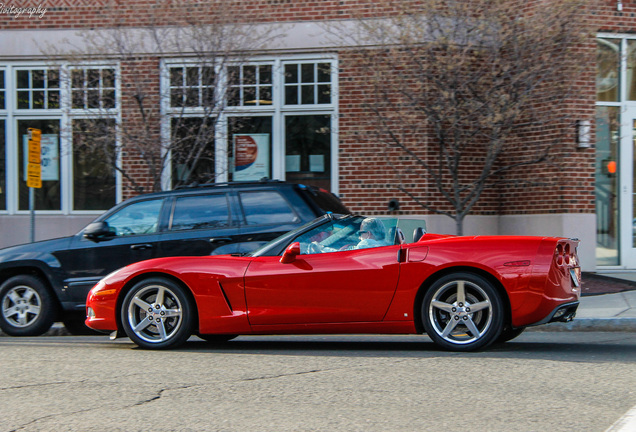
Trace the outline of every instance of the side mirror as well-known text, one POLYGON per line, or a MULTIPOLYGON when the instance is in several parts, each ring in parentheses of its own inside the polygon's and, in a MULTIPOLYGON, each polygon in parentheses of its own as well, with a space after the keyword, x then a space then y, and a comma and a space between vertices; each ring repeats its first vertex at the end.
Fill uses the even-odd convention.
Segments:
POLYGON ((287 247, 280 260, 281 263, 286 264, 290 263, 295 261, 297 256, 301 253, 300 246, 300 242, 294 242, 287 247))
POLYGON ((89 240, 96 242, 110 238, 115 236, 115 233, 111 232, 109 226, 107 222, 101 221, 103 222, 95 222, 88 225, 84 230, 83 237, 89 240))

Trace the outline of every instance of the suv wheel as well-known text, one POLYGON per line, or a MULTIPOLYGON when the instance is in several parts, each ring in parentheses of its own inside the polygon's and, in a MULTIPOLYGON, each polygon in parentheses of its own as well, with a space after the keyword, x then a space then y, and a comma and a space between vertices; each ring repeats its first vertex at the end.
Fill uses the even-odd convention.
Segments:
POLYGON ((0 328, 7 334, 13 336, 36 336, 47 332, 54 322, 56 310, 52 296, 42 280, 38 277, 27 275, 19 275, 10 278, 0 286, 0 328))

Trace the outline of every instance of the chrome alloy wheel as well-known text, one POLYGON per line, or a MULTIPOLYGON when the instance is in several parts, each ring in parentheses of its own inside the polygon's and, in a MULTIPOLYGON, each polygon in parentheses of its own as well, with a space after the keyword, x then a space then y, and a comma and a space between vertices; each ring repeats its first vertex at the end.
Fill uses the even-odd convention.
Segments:
POLYGON ((2 313, 5 320, 11 325, 17 328, 24 328, 29 326, 35 322, 41 313, 42 301, 37 291, 30 287, 25 285, 18 285, 10 289, 5 295, 2 300, 2 313))
POLYGON ((138 338, 151 344, 164 342, 173 338, 183 324, 183 308, 177 294, 165 286, 153 284, 145 287, 136 292, 127 307, 127 317, 130 328, 138 338))
POLYGON ((483 337, 491 326, 493 318, 493 306, 489 295, 477 284, 467 280, 457 279, 443 285, 435 291, 429 304, 428 313, 429 322, 436 334, 444 340, 454 345, 465 345, 474 343, 483 337))

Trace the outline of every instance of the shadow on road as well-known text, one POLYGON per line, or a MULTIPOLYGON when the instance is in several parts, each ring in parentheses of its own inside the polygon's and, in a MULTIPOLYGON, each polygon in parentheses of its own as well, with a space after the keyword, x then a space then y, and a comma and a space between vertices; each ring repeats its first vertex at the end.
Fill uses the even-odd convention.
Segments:
POLYGON ((206 354, 212 353, 299 356, 372 357, 429 358, 434 357, 455 356, 489 358, 546 359, 565 361, 627 362, 636 364, 636 333, 594 333, 590 332, 570 333, 530 332, 516 340, 503 344, 494 345, 483 351, 467 353, 448 352, 440 349, 425 336, 398 336, 394 337, 354 336, 347 337, 339 336, 310 337, 306 336, 267 336, 261 337, 255 336, 243 337, 221 344, 215 344, 192 338, 177 351, 206 354))

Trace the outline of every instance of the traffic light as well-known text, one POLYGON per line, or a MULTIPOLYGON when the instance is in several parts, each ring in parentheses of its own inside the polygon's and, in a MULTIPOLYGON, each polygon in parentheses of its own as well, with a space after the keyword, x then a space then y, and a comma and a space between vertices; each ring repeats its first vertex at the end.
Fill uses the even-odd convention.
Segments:
POLYGON ((608 177, 612 177, 616 175, 618 167, 617 163, 615 160, 611 159, 604 159, 601 163, 602 173, 608 176, 608 177))

